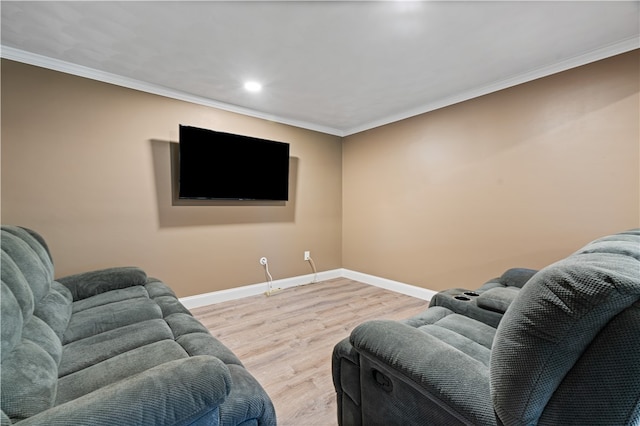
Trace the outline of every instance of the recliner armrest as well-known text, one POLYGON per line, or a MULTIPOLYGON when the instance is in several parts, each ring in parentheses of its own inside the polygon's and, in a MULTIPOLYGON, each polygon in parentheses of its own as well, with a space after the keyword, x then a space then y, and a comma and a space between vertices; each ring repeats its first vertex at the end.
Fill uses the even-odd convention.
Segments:
POLYGON ((144 285, 147 281, 147 275, 143 270, 137 267, 116 267, 99 270, 80 273, 59 278, 57 280, 71 291, 74 301, 83 299, 109 291, 125 288, 137 285, 144 285))
POLYGON ((520 288, 516 287, 497 287, 488 290, 479 295, 476 299, 477 307, 504 314, 512 302, 520 292, 520 288))
MULTIPOLYGON (((477 300, 480 295, 478 292, 465 289, 455 288, 442 291, 433 296, 429 304, 430 308, 435 307, 443 307, 460 314, 476 320, 480 321, 493 327, 497 327, 502 318, 503 313, 481 307, 478 305, 477 300)), ((497 288, 504 288, 502 287, 494 287, 497 288)))
MULTIPOLYGON (((414 400, 402 394, 400 389, 406 389, 406 385, 417 390, 421 396, 434 403, 429 410, 441 411, 435 418, 447 419, 462 424, 491 424, 494 416, 490 399, 488 367, 438 338, 406 324, 388 320, 376 320, 364 323, 355 328, 351 334, 350 341, 361 356, 361 369, 374 368, 372 372, 362 371, 360 376, 364 379, 374 376, 374 381, 381 386, 382 390, 367 390, 366 386, 376 386, 362 382, 363 405, 366 399, 365 394, 369 392, 393 393, 396 400, 414 400), (376 378, 377 370, 388 377, 376 378), (388 379, 390 383, 381 383, 388 379)), ((376 413, 378 417, 385 413, 376 413)))

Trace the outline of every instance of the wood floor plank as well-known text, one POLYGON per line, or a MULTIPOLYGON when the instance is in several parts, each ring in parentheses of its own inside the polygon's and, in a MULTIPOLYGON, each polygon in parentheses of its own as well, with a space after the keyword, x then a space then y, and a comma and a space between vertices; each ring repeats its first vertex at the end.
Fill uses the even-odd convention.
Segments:
POLYGON ((246 367, 262 385, 273 401, 278 419, 278 424, 282 426, 332 426, 337 424, 337 409, 331 373, 331 357, 334 345, 347 336, 355 326, 370 319, 404 319, 416 314, 427 308, 426 301, 343 278, 282 290, 268 297, 263 295, 255 296, 192 309, 192 313, 220 340, 238 356, 246 367))

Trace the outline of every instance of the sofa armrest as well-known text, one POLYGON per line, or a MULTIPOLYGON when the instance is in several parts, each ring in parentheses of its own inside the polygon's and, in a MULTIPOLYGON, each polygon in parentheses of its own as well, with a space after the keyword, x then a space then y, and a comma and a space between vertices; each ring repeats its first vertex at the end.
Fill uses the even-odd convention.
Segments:
POLYGON ((231 378, 228 368, 217 358, 210 356, 197 356, 165 363, 129 378, 97 390, 74 400, 56 406, 20 422, 22 426, 35 425, 64 425, 77 424, 110 426, 115 425, 158 425, 162 424, 181 425, 218 425, 220 421, 219 416, 219 406, 230 392, 231 378))
MULTIPOLYGON (((398 322, 386 320, 377 320, 364 323, 355 328, 351 334, 350 341, 361 356, 361 366, 371 365, 373 371, 361 371, 361 377, 377 376, 379 370, 383 375, 382 379, 375 378, 372 385, 362 383, 362 402, 364 406, 368 393, 392 394, 399 401, 416 401, 416 396, 409 394, 414 391, 420 394, 419 398, 431 413, 428 417, 437 418, 449 424, 487 424, 496 423, 490 398, 489 379, 489 367, 474 359, 440 339, 408 325, 398 322), (364 388, 379 385, 382 390, 364 388), (432 414, 436 410, 440 414, 432 414)), ((383 417, 385 412, 379 412, 374 416, 383 417)), ((375 401, 380 399, 374 396, 369 399, 375 401)), ((386 406, 379 408, 385 411, 386 406)))
MULTIPOLYGON (((478 299, 480 295, 477 291, 459 288, 454 288, 439 292, 433 296, 429 304, 431 310, 434 307, 441 307, 446 308, 456 313, 466 316, 475 320, 480 321, 493 327, 497 327, 502 318, 503 313, 481 307, 478 303, 478 299)), ((494 287, 497 288, 504 288, 502 287, 494 287)))
POLYGON ((135 267, 116 267, 111 268, 80 273, 59 278, 57 280, 71 291, 74 301, 83 299, 109 291, 125 288, 137 285, 144 285, 147 281, 147 275, 142 269, 135 267))
POLYGON ((519 294, 520 288, 516 287, 495 287, 484 292, 477 297, 476 302, 478 307, 503 314, 504 314, 510 305, 517 296, 519 294))

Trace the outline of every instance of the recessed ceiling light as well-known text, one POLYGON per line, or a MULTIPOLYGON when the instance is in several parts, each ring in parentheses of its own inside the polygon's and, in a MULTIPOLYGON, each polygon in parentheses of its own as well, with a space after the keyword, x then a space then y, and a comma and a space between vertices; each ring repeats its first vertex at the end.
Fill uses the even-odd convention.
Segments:
POLYGON ((244 87, 247 91, 252 92, 257 92, 261 91, 262 87, 263 86, 259 83, 255 81, 249 81, 244 84, 244 87))

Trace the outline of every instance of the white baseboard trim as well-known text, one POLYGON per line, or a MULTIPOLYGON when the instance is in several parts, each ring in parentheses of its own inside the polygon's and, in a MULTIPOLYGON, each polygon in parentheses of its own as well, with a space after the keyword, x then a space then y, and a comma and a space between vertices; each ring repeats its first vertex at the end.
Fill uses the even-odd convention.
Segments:
MULTIPOLYGON (((343 277, 367 284, 425 300, 429 300, 437 293, 431 290, 383 278, 346 269, 337 269, 319 272, 315 275, 316 281, 323 281, 331 279, 343 277)), ((179 299, 186 308, 191 309, 232 300, 263 294, 268 290, 268 283, 264 282, 240 287, 211 292, 197 295, 184 297, 179 299)), ((272 281, 272 290, 284 289, 313 283, 314 277, 314 273, 305 275, 272 281)))
MULTIPOLYGON (((234 300, 266 293, 268 289, 268 282, 259 283, 233 288, 180 298, 180 302, 189 309, 227 301, 234 300)), ((272 281, 271 290, 284 289, 313 283, 314 277, 314 273, 305 275, 281 279, 272 281)), ((322 281, 341 277, 342 269, 336 269, 327 271, 317 272, 316 281, 322 281)))
POLYGON ((385 289, 425 300, 430 300, 437 292, 435 291, 416 286, 375 276, 346 269, 343 269, 342 277, 346 278, 385 289))

